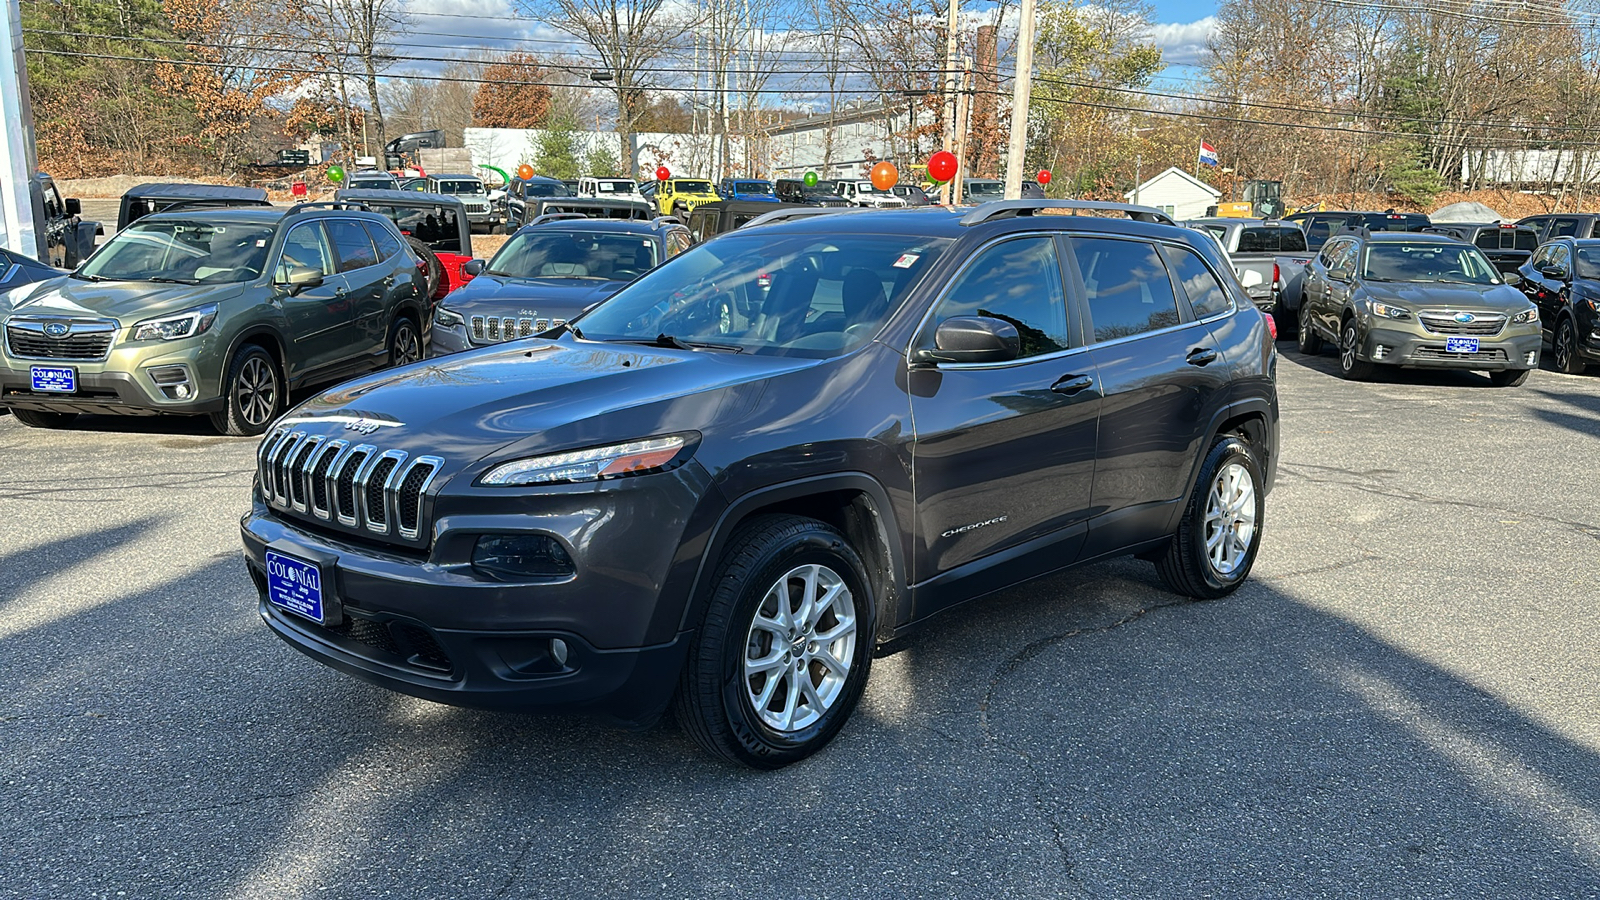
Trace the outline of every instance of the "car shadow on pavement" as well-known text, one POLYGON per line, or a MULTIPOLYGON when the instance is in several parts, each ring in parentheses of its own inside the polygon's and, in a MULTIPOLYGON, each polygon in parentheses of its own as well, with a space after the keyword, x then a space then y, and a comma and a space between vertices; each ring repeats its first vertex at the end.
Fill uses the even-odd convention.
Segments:
MULTIPOLYGON (((1404 368, 1392 366, 1380 366, 1372 379, 1365 382, 1348 382, 1355 384, 1392 384, 1414 386, 1456 387, 1493 387, 1485 373, 1471 370, 1404 368)), ((1294 343, 1280 340, 1278 344, 1280 364, 1298 365, 1306 369, 1345 382, 1339 370, 1339 358, 1334 350, 1326 349, 1319 354, 1309 355, 1302 353, 1294 343)))
POLYGON ((756 773, 709 760, 669 724, 634 734, 580 719, 455 709, 396 695, 327 670, 276 641, 256 620, 256 596, 236 556, 226 554, 164 584, 12 635, 0 664, 0 739, 9 749, 0 869, 25 874, 9 884, 24 896, 90 895, 243 897, 734 896, 832 897, 1281 896, 1591 896, 1600 890, 1600 763, 1592 750, 1548 729, 1505 702, 1300 599, 1289 587, 1302 572, 1253 581, 1224 601, 1188 603, 1161 590, 1148 564, 1120 560, 1030 584, 953 611, 878 661, 862 707, 835 743, 813 758, 775 773, 756 773))
POLYGON ((1573 408, 1587 414, 1580 414, 1557 409, 1533 408, 1532 413, 1544 421, 1590 437, 1600 437, 1600 398, 1575 392, 1569 393, 1542 388, 1534 390, 1537 395, 1573 408))

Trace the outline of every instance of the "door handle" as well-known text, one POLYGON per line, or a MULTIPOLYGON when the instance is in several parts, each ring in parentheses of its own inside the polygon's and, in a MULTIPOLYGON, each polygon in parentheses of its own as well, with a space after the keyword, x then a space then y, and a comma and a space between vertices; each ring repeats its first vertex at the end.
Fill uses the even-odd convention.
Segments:
POLYGON ((1094 382, 1093 377, 1086 375, 1069 375, 1063 377, 1053 384, 1051 390, 1057 393, 1069 396, 1075 395, 1092 386, 1094 382))
POLYGON ((1197 348, 1190 351, 1186 359, 1189 364, 1201 367, 1205 366, 1213 362, 1218 358, 1218 354, 1216 350, 1207 348, 1197 348))

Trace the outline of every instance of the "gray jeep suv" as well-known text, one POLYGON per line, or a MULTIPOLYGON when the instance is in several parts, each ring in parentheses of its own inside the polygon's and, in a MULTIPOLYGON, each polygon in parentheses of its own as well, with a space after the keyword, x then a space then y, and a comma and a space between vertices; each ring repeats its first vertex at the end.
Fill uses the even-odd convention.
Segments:
POLYGON ((345 384, 290 411, 260 444, 258 483, 241 534, 265 624, 294 648, 360 679, 440 702, 517 709, 591 709, 643 724, 675 704, 679 722, 711 753, 755 767, 777 768, 818 750, 839 731, 862 693, 876 646, 984 594, 1074 565, 1131 553, 1154 562, 1167 585, 1184 596, 1223 597, 1246 579, 1256 554, 1279 447, 1275 353, 1266 318, 1242 294, 1214 243, 1148 208, 1028 200, 994 202, 973 210, 785 211, 671 258, 560 330, 345 384), (1140 221, 1037 211, 1128 213, 1140 221))

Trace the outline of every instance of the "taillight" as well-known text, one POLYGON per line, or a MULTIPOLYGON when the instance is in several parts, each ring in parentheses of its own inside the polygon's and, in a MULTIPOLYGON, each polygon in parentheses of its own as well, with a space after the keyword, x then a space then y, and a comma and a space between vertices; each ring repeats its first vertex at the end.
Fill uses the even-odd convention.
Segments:
POLYGON ((1265 317, 1269 333, 1273 341, 1278 340, 1278 329, 1274 315, 1266 313, 1265 317))
POLYGON ((1278 290, 1280 285, 1280 268, 1276 261, 1273 265, 1272 284, 1272 290, 1278 290))

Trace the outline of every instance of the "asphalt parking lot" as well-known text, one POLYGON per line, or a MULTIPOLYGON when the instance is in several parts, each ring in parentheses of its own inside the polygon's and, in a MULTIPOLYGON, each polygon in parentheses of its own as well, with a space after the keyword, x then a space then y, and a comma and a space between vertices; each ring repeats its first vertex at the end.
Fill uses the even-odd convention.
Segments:
POLYGON ((1018 897, 1600 897, 1600 615, 1593 601, 1600 519, 1594 486, 1600 422, 1600 378, 1536 372, 1524 388, 1496 389, 1479 375, 1403 373, 1380 385, 1341 382, 1332 355, 1307 360, 1282 343, 1283 461, 1254 578, 1231 599, 1195 604, 1164 593, 1150 565, 1130 560, 1088 568, 968 605, 877 662, 862 707, 834 744, 812 759, 774 774, 716 764, 669 724, 631 734, 579 719, 495 714, 437 706, 368 687, 298 655, 260 626, 236 535, 250 480, 254 441, 215 437, 202 420, 83 419, 69 432, 33 431, 0 416, 0 875, 0 897, 1018 897))

